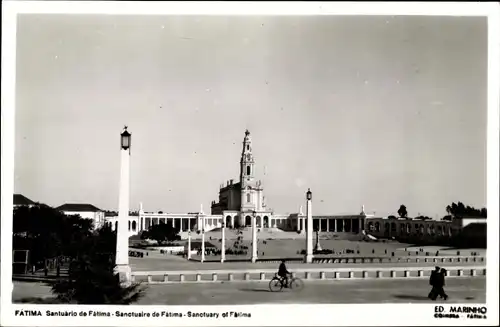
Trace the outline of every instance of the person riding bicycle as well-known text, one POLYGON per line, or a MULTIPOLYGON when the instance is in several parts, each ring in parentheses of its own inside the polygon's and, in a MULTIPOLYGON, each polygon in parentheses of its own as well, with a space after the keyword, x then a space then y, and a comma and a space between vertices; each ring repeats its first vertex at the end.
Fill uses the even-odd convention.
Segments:
POLYGON ((287 269, 286 267, 285 260, 282 260, 278 270, 278 276, 280 276, 283 280, 283 284, 285 288, 288 288, 288 276, 290 273, 287 269))

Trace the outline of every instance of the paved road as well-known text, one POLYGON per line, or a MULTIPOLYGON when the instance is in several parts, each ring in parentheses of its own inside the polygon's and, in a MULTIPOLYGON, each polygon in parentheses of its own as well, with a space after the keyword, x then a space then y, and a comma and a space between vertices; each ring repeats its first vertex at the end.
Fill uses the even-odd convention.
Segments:
MULTIPOLYGON (((227 305, 234 304, 239 305, 268 303, 297 304, 316 303, 320 304, 337 303, 421 303, 432 302, 426 297, 429 290, 428 279, 421 280, 363 280, 334 282, 330 281, 307 281, 303 290, 296 292, 285 290, 279 293, 273 293, 268 290, 268 282, 247 282, 192 284, 151 285, 147 288, 145 296, 136 304, 143 305, 227 305)), ((473 278, 447 279, 446 291, 450 297, 448 302, 457 303, 486 303, 486 279, 482 277, 473 278)), ((27 298, 46 298, 51 296, 49 287, 38 283, 19 283, 14 283, 13 301, 18 302, 27 298)))
MULTIPOLYGON (((294 304, 316 303, 320 304, 337 303, 421 303, 432 302, 427 297, 429 290, 428 279, 422 280, 356 281, 328 282, 315 281, 305 282, 305 288, 299 292, 293 292, 288 290, 278 293, 273 293, 269 291, 267 282, 208 284, 192 284, 150 285, 145 296, 137 303, 144 305, 227 305, 231 304, 240 305, 269 303, 294 304)), ((473 279, 448 279, 445 289, 449 296, 448 302, 457 303, 486 303, 485 278, 478 277, 473 279)))

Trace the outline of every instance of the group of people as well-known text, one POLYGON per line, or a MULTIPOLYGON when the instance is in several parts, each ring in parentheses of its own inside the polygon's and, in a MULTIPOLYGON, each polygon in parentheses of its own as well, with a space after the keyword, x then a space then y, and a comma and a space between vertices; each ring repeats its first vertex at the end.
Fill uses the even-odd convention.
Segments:
MULTIPOLYGON (((220 255, 221 253, 221 251, 215 248, 205 248, 205 255, 213 255, 211 256, 220 255)), ((202 252, 202 250, 200 249, 198 249, 197 254, 199 256, 201 256, 202 252)))
POLYGON ((445 268, 435 267, 435 269, 431 274, 429 282, 432 287, 432 288, 428 296, 431 300, 435 301, 436 300, 438 296, 445 300, 447 300, 448 296, 445 292, 444 290, 445 282, 446 270, 445 268))

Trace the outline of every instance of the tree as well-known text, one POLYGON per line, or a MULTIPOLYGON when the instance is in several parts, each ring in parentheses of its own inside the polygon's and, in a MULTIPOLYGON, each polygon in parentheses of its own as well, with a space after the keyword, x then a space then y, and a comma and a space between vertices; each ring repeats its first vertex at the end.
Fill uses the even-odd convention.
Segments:
POLYGON ((77 256, 71 261, 69 272, 69 278, 56 282, 52 288, 52 292, 57 295, 58 300, 64 303, 87 304, 113 304, 120 305, 133 303, 139 299, 144 293, 144 288, 139 284, 133 284, 128 287, 121 287, 118 275, 113 274, 114 265, 116 233, 112 231, 110 227, 105 226, 89 237, 84 240, 81 244, 81 250, 77 256))
POLYGON ((68 216, 61 212, 53 208, 43 204, 37 204, 31 207, 23 206, 15 208, 13 214, 13 250, 29 250, 31 264, 35 264, 58 256, 75 256, 78 251, 78 246, 82 240, 90 236, 93 229, 93 224, 91 219, 82 219, 79 215, 68 216))
POLYGON ((458 202, 457 205, 457 211, 462 215, 466 214, 467 212, 467 210, 465 206, 462 202, 458 202))
POLYGON ((451 215, 452 211, 452 209, 450 205, 449 204, 446 208, 446 211, 448 215, 451 215))
POLYGON ((151 226, 148 231, 145 231, 141 236, 141 238, 146 239, 151 239, 156 240, 159 245, 167 241, 175 241, 180 240, 179 232, 181 228, 174 228, 171 222, 164 224, 163 223, 151 226))
POLYGON ((57 210, 41 203, 31 207, 19 207, 14 210, 13 232, 14 236, 13 249, 29 250, 32 264, 61 255, 70 259, 69 276, 65 279, 59 280, 52 289, 60 301, 67 303, 94 304, 125 304, 133 302, 141 296, 142 291, 137 284, 123 289, 113 271, 116 241, 116 235, 108 225, 94 232, 92 220, 83 219, 78 215, 68 216, 57 210))
POLYGON ((466 206, 461 202, 455 203, 453 202, 452 204, 447 206, 446 210, 449 216, 456 217, 481 217, 486 218, 487 216, 487 212, 486 208, 478 209, 468 205, 466 206))
POLYGON ((399 216, 403 218, 406 218, 407 216, 407 210, 405 205, 401 205, 398 211, 399 216))

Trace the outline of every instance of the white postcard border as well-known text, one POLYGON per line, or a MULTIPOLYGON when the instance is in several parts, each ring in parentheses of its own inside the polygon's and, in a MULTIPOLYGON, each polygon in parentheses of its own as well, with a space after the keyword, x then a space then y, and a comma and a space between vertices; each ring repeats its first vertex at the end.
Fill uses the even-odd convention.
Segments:
POLYGON ((2 192, 1 203, 2 216, 1 223, 1 277, 1 320, 2 325, 19 326, 27 325, 48 326, 65 325, 69 326, 118 325, 128 326, 199 325, 211 326, 220 325, 286 325, 290 326, 307 325, 382 325, 386 326, 407 325, 469 325, 473 322, 479 325, 498 324, 498 260, 499 250, 498 237, 499 221, 499 115, 500 39, 499 6, 495 3, 403 3, 375 2, 371 3, 349 2, 344 3, 298 2, 289 3, 235 2, 231 3, 209 2, 158 2, 152 3, 130 2, 55 2, 43 1, 33 2, 2 2, 2 110, 1 123, 2 143, 1 188, 2 192), (199 318, 184 319, 170 318, 142 318, 117 320, 110 318, 38 317, 20 317, 14 315, 16 309, 50 310, 55 311, 56 307, 48 305, 15 305, 11 303, 12 245, 12 198, 14 182, 14 149, 16 42, 16 13, 130 14, 139 15, 196 14, 215 15, 403 15, 488 16, 488 90, 487 197, 488 208, 487 275, 487 295, 488 319, 482 321, 434 319, 434 304, 386 304, 276 305, 270 304, 242 306, 83 306, 58 306, 56 310, 89 311, 160 312, 164 311, 179 312, 226 312, 230 311, 251 313, 252 318, 221 319, 199 318))

